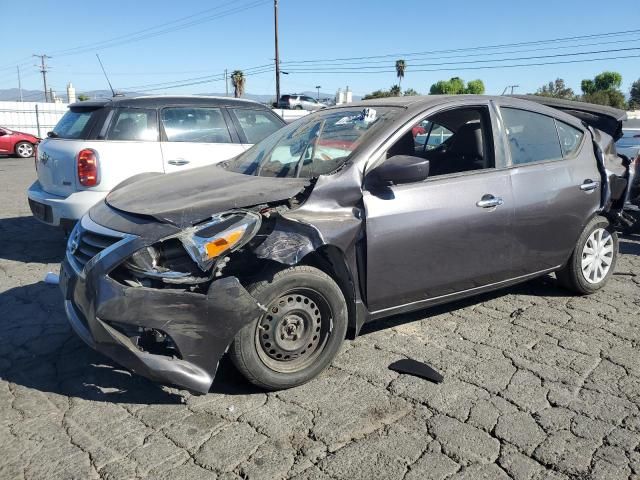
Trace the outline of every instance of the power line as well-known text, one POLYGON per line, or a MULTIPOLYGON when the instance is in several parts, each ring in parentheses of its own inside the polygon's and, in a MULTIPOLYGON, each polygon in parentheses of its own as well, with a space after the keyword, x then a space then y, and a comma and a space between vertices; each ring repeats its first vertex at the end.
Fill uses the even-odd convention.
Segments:
MULTIPOLYGON (((599 50, 583 52, 577 52, 535 56, 521 57, 514 57, 498 59, 491 59, 434 63, 430 63, 407 65, 409 67, 439 66, 490 63, 512 61, 520 61, 552 58, 567 57, 607 53, 614 53, 628 51, 639 51, 640 47, 632 47, 628 48, 624 48, 604 50, 599 50)), ((340 73, 350 73, 354 71, 361 71, 365 68, 368 73, 386 73, 390 71, 396 71, 377 66, 370 66, 362 65, 357 67, 340 69, 340 73)), ((292 69, 291 72, 303 72, 309 70, 303 69, 292 69)), ((413 68, 410 71, 420 71, 413 68)), ((320 68, 317 70, 323 70, 326 68, 320 68)))
MULTIPOLYGON (((640 55, 627 55, 625 56, 619 56, 589 59, 571 60, 552 62, 541 62, 520 64, 508 65, 492 65, 472 67, 454 67, 430 69, 421 69, 411 70, 414 72, 437 72, 448 71, 471 70, 479 70, 503 68, 512 68, 532 66, 554 65, 601 61, 637 58, 640 58, 640 55)), ((317 71, 301 71, 291 70, 292 73, 334 74, 345 73, 363 73, 367 74, 376 73, 388 73, 395 72, 395 70, 375 71, 377 72, 365 71, 352 71, 348 72, 323 70, 317 71)))
POLYGON ((470 51, 487 50, 522 46, 537 45, 552 43, 566 42, 584 39, 627 35, 640 33, 640 28, 634 30, 630 30, 597 34, 567 37, 563 37, 551 39, 512 43, 489 45, 474 47, 470 47, 442 50, 435 50, 418 52, 402 53, 395 53, 369 56, 349 57, 345 57, 329 59, 303 60, 287 62, 282 62, 287 64, 292 63, 314 63, 322 61, 359 60, 388 58, 391 57, 407 57, 419 55, 423 55, 453 53, 470 51))

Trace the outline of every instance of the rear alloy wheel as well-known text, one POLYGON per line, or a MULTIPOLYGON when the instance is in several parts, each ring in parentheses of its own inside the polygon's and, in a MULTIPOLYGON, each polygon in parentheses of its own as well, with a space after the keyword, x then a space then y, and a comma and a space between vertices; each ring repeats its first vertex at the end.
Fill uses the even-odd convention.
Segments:
POLYGON ((232 361, 243 375, 251 382, 263 388, 272 390, 289 388, 305 383, 313 378, 326 368, 338 352, 346 333, 347 323, 347 308, 342 292, 336 283, 322 271, 309 266, 296 266, 277 272, 272 278, 249 285, 246 289, 267 309, 262 315, 243 328, 235 338, 230 351, 232 361))
POLYGON ((18 157, 23 158, 27 158, 33 156, 34 148, 32 144, 28 142, 18 142, 15 147, 15 153, 18 157))
POLYGON ((607 219, 603 217, 594 217, 589 223, 582 233, 575 249, 567 265, 561 270, 556 273, 557 279, 563 286, 580 294, 587 294, 595 292, 604 286, 615 268, 618 252, 618 240, 616 232, 611 228, 607 219))

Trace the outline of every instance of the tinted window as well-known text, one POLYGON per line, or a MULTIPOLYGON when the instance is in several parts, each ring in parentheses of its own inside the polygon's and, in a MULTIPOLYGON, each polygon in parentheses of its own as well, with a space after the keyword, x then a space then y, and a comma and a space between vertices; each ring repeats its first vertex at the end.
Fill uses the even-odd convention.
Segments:
POLYGON ((554 119, 547 116, 523 110, 508 108, 500 108, 504 122, 513 164, 517 165, 548 160, 562 159, 562 153, 554 119))
POLYGON ((157 118, 155 110, 137 109, 128 109, 124 108, 118 110, 113 117, 107 136, 107 140, 132 141, 158 141, 157 118))
POLYGON ((563 154, 565 157, 570 156, 577 152, 581 144, 584 133, 582 131, 569 125, 559 121, 556 121, 560 141, 563 154))
POLYGON ((67 139, 75 139, 86 138, 88 131, 88 123, 91 117, 99 109, 74 109, 67 111, 54 128, 53 131, 56 137, 67 139))
POLYGON ((406 155, 416 156, 430 160, 429 177, 493 168, 495 165, 491 140, 490 116, 487 107, 468 107, 451 109, 433 115, 416 124, 388 149, 387 156, 406 155))
POLYGON ((175 142, 222 143, 232 143, 229 131, 227 125, 220 108, 202 108, 177 107, 173 108, 167 108, 162 110, 162 122, 168 141, 175 142))
POLYGON ((237 120, 240 125, 248 143, 253 144, 257 143, 283 126, 283 123, 271 113, 261 110, 239 109, 231 109, 231 113, 237 120))

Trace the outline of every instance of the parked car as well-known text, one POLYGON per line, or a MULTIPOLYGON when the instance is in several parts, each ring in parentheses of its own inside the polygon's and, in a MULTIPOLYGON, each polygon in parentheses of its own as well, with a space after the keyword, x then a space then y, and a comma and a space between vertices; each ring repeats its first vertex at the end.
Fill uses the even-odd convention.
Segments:
POLYGON ((0 155, 14 155, 18 157, 25 158, 33 156, 36 146, 40 140, 39 138, 33 135, 26 133, 15 131, 4 127, 0 127, 0 155))
POLYGON ((125 179, 143 172, 169 173, 227 160, 239 154, 283 126, 285 122, 268 108, 255 102, 230 98, 157 96, 74 103, 45 140, 39 145, 36 163, 38 179, 28 190, 29 203, 34 216, 42 222, 70 230, 77 220, 94 204, 103 199, 110 190, 125 179))
POLYGON ((292 94, 290 95, 282 95, 278 101, 277 108, 288 109, 292 109, 313 111, 326 108, 326 105, 309 96, 297 94, 292 94))
POLYGON ((619 249, 615 229, 627 180, 606 172, 594 149, 609 153, 625 111, 566 101, 552 103, 553 107, 516 98, 475 96, 434 96, 379 99, 315 112, 283 128, 229 162, 168 175, 144 174, 124 182, 85 215, 70 236, 59 279, 70 325, 87 344, 135 372, 155 380, 204 393, 209 389, 221 358, 228 348, 232 362, 249 381, 265 389, 282 389, 308 382, 330 364, 346 336, 356 336, 365 322, 490 291, 554 272, 560 284, 582 295, 601 290, 613 272, 619 249), (415 143, 412 129, 424 120, 447 129, 451 137, 431 150, 415 143))
POLYGON ((640 233, 640 128, 623 128, 623 136, 616 143, 616 149, 618 153, 626 156, 630 160, 629 177, 629 187, 627 193, 624 212, 629 216, 630 225, 623 229, 627 233, 640 233))

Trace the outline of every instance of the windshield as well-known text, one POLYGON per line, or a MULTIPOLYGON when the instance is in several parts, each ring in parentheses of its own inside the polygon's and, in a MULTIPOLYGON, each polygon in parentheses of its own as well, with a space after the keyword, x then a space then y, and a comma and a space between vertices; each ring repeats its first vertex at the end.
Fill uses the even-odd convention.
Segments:
POLYGON ((87 132, 86 132, 90 117, 99 109, 87 109, 85 108, 72 110, 68 110, 55 126, 53 130, 54 136, 58 138, 69 139, 79 139, 86 138, 87 132))
POLYGON ((276 132, 226 165, 229 170, 242 174, 270 177, 291 177, 310 178, 333 172, 345 163, 352 153, 372 131, 378 128, 383 124, 392 120, 402 109, 391 107, 377 107, 375 108, 346 108, 313 114, 276 132))

